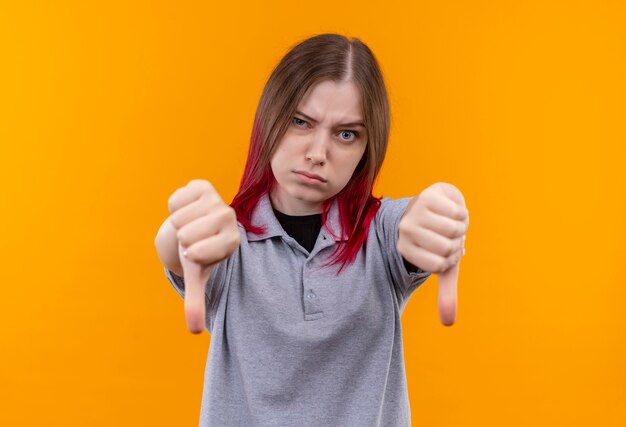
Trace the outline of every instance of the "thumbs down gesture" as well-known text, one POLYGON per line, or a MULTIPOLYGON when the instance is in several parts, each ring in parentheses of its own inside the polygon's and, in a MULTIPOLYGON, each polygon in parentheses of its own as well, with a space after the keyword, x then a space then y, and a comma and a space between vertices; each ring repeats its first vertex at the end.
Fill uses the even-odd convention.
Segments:
POLYGON ((206 284, 215 265, 230 256, 239 246, 240 238, 235 210, 225 203, 210 182, 206 180, 194 179, 185 186, 175 191, 169 198, 168 207, 171 213, 170 220, 177 236, 179 258, 184 273, 185 293, 184 304, 186 321, 189 331, 195 334, 201 333, 205 326, 205 304, 206 284))
POLYGON ((437 274, 439 283, 438 300, 440 320, 445 326, 450 326, 455 322, 457 307, 457 286, 460 261, 465 252, 464 244, 469 222, 469 215, 462 193, 454 186, 448 183, 438 182, 425 189, 410 201, 399 223, 399 237, 396 250, 408 261, 424 271, 437 274))

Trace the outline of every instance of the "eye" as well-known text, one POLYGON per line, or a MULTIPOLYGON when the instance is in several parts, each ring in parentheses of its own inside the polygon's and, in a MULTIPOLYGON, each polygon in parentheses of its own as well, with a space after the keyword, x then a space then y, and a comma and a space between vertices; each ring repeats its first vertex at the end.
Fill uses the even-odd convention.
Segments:
POLYGON ((298 127, 303 127, 307 122, 304 120, 297 117, 293 117, 292 122, 294 124, 298 127))
POLYGON ((352 141, 358 137, 358 133, 354 131, 345 130, 341 132, 342 137, 347 134, 349 135, 351 134, 355 137, 352 139, 343 139, 343 141, 351 142, 352 141))

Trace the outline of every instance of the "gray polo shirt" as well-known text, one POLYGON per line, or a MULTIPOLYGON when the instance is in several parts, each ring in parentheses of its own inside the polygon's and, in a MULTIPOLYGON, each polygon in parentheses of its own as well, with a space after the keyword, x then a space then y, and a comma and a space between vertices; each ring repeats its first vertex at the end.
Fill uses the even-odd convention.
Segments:
MULTIPOLYGON (((215 266, 207 283, 206 296, 206 327, 211 336, 205 375, 199 426, 410 426, 411 420, 404 360, 400 317, 411 293, 432 274, 422 271, 408 273, 396 248, 399 221, 411 198, 385 198, 371 225, 367 238, 354 263, 344 268, 339 276, 335 276, 339 266, 318 270, 341 241, 336 241, 323 226, 310 253, 284 231, 273 212, 270 200, 266 193, 255 207, 251 222, 256 225, 267 225, 266 234, 259 236, 248 232, 238 223, 241 236, 239 249, 215 266)), ((327 224, 336 235, 341 235, 337 203, 330 208, 327 224)), ((166 277, 184 299, 184 279, 165 268, 166 277)))

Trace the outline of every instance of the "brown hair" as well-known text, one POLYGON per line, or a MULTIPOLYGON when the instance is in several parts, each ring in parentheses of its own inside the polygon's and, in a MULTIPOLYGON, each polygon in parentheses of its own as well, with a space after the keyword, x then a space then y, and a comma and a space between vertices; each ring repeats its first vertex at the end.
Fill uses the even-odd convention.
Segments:
MULTIPOLYGON (((387 93, 382 74, 372 51, 359 38, 350 38, 337 34, 320 34, 300 42, 291 48, 271 73, 262 93, 256 112, 246 166, 239 191, 230 205, 236 210, 239 221, 249 230, 259 234, 263 230, 250 223, 252 209, 261 196, 272 188, 275 182, 270 165, 272 156, 289 125, 300 101, 311 86, 325 80, 340 82, 352 81, 361 92, 361 105, 367 138, 367 145, 363 156, 346 186, 331 199, 338 198, 343 232, 351 230, 346 248, 341 245, 336 261, 353 260, 366 237, 369 225, 380 204, 380 200, 371 195, 374 182, 381 168, 386 152, 390 129, 390 112, 387 93)), ((332 199, 324 203, 324 223, 332 199)))

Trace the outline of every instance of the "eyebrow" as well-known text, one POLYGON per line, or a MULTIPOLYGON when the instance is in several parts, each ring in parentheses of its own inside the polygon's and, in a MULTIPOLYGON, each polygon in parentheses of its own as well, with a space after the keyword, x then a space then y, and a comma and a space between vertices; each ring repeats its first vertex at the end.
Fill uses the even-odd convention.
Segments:
MULTIPOLYGON (((364 123, 360 122, 353 122, 349 123, 345 123, 339 124, 337 126, 343 126, 347 127, 352 126, 359 126, 365 128, 365 127, 364 123)), ((315 123, 318 123, 318 121, 311 117, 296 109, 296 113, 303 116, 307 119, 315 123)))

